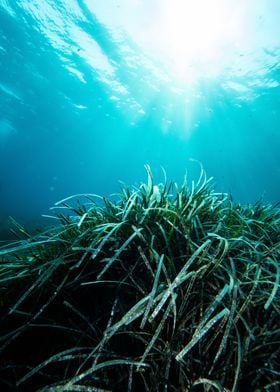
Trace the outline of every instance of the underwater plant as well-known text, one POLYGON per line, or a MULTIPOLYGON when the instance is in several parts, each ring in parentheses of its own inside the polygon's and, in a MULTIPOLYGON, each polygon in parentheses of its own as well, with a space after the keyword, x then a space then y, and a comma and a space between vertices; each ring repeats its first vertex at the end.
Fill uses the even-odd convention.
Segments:
POLYGON ((280 387, 280 306, 279 297, 280 275, 280 211, 275 207, 259 203, 243 206, 234 204, 229 196, 214 192, 211 179, 207 179, 203 169, 197 182, 188 183, 186 177, 181 186, 166 180, 161 184, 155 185, 150 167, 146 165, 147 181, 138 187, 122 186, 116 202, 96 195, 75 195, 60 201, 52 208, 59 225, 32 237, 19 225, 18 229, 28 238, 0 247, 1 312, 0 335, 0 390, 53 391, 242 391, 278 391, 280 387))

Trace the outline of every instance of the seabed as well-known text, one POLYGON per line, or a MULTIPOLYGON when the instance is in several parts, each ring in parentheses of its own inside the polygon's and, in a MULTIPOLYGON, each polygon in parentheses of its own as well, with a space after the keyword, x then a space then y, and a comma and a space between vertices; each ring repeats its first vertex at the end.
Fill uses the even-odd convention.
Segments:
POLYGON ((116 201, 93 195, 72 196, 57 203, 52 210, 60 224, 32 237, 18 224, 18 232, 26 238, 0 247, 1 310, 0 335, 0 390, 7 391, 204 391, 280 391, 280 229, 280 209, 259 202, 253 205, 234 204, 229 196, 214 192, 211 179, 207 179, 203 170, 197 182, 188 183, 185 177, 182 186, 166 181, 155 186, 150 166, 146 166, 147 182, 137 187, 122 186, 116 201))

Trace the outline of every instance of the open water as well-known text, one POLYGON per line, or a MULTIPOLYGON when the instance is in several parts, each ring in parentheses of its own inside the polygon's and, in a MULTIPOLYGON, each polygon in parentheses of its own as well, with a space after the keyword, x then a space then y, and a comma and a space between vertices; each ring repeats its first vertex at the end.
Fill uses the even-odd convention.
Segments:
POLYGON ((200 1, 200 8, 196 12, 200 19, 199 30, 186 8, 176 0, 172 23, 167 21, 172 1, 144 0, 0 0, 0 239, 8 239, 9 215, 30 228, 50 224, 47 218, 41 218, 55 202, 71 194, 84 193, 95 193, 107 196, 118 191, 118 180, 133 185, 145 180, 144 164, 150 164, 157 182, 163 180, 161 165, 166 170, 168 178, 180 183, 187 168, 190 180, 198 175, 200 161, 209 176, 213 176, 217 192, 230 192, 237 203, 253 203, 262 197, 264 202, 275 203, 280 201, 280 4, 278 0, 223 1, 231 7, 227 13, 216 19, 222 3, 215 1, 217 9, 205 9, 207 2, 200 1), (227 30, 211 34, 210 28, 220 24, 227 30), (210 36, 214 51, 210 57, 206 43, 210 36), (229 40, 213 46, 214 40, 224 36, 229 40), (175 36, 177 23, 181 27, 175 36), (235 30, 239 33, 235 36, 230 34, 235 30), (176 14, 176 6, 182 9, 176 14), (187 29, 193 22, 193 30, 187 29))

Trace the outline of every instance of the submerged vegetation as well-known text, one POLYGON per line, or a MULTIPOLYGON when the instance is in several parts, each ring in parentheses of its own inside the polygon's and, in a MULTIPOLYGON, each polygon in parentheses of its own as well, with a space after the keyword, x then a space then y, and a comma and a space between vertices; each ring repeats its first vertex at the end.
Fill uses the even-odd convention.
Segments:
POLYGON ((184 181, 180 187, 175 183, 154 184, 151 169, 147 166, 148 181, 137 188, 122 187, 117 201, 103 199, 95 195, 78 195, 60 201, 54 206, 55 216, 61 224, 45 232, 31 238, 22 227, 18 229, 28 237, 19 242, 3 246, 0 250, 1 307, 0 340, 0 390, 37 391, 230 391, 280 391, 280 306, 279 297, 280 275, 280 210, 261 203, 244 206, 234 204, 229 196, 215 193, 203 170, 197 183, 184 181))

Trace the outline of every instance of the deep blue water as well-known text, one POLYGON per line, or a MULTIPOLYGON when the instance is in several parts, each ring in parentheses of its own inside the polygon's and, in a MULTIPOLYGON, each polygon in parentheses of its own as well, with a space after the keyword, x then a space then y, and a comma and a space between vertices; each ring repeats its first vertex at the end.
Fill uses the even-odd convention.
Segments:
MULTIPOLYGON (((277 203, 280 199, 280 30, 277 38, 275 21, 280 14, 280 8, 275 0, 267 0, 265 10, 254 13, 256 30, 246 33, 258 36, 252 50, 234 50, 230 64, 217 75, 209 78, 205 72, 192 84, 178 79, 175 72, 157 56, 153 57, 124 29, 112 28, 100 10, 102 1, 44 0, 0 0, 0 231, 2 239, 7 237, 8 217, 11 216, 25 225, 38 225, 42 214, 48 214, 49 207, 66 196, 79 193, 96 193, 106 196, 118 191, 118 180, 134 185, 145 179, 144 164, 151 164, 156 181, 162 181, 161 166, 165 168, 169 179, 181 182, 187 168, 191 180, 197 176, 200 167, 189 158, 200 161, 209 176, 214 176, 216 191, 232 193, 235 202, 252 203, 262 197, 265 202, 277 203)), ((119 15, 134 11, 125 7, 126 1, 105 0, 109 14, 118 9, 119 15)), ((139 25, 145 22, 142 13, 139 17, 139 25)), ((145 0, 147 15, 151 3, 145 0)), ((45 217, 45 224, 51 224, 45 217)))

